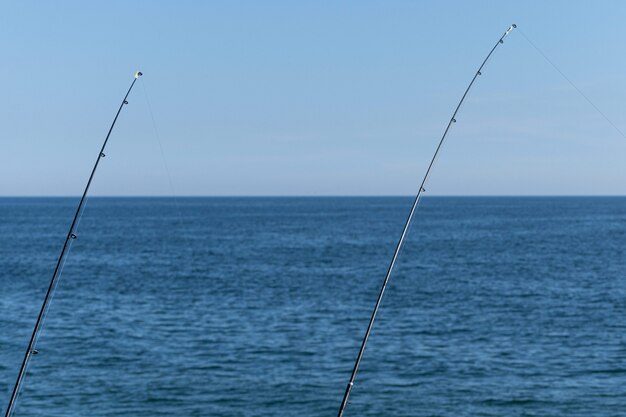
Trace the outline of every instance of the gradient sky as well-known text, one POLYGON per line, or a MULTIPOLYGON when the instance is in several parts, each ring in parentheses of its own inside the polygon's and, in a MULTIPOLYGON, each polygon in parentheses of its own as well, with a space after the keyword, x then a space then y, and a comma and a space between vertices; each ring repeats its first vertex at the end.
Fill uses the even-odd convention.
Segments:
MULTIPOLYGON (((626 2, 519 1, 515 2, 445 1, 417 2, 170 1, 42 2, 0 2, 0 195, 79 195, 113 115, 137 68, 144 73, 118 123, 92 188, 93 195, 324 195, 413 195, 454 106, 486 53, 510 24, 515 22, 620 129, 626 132, 626 24, 626 2), (150 116, 145 91, 150 100, 173 186, 169 182, 150 116)), ((427 191, 432 195, 556 195, 626 194, 626 141, 515 31, 495 54, 462 109, 435 168, 427 191)))

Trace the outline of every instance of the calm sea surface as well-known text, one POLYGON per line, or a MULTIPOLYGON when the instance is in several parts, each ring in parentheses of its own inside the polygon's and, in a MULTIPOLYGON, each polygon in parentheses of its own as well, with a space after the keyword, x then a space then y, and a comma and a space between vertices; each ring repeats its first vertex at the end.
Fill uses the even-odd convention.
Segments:
MULTIPOLYGON (((312 416, 335 416, 377 293, 412 199, 407 198, 91 198, 37 346, 40 354, 33 358, 15 416, 312 416)), ((347 410, 347 416, 626 416, 626 198, 425 198, 384 301, 347 410)), ((0 203, 0 408, 4 409, 31 330, 77 201, 73 198, 1 198, 0 203)))

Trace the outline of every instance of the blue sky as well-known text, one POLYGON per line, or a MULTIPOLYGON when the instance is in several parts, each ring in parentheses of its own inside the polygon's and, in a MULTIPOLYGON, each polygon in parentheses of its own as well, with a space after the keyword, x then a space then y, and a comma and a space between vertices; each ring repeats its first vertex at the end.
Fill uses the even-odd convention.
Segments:
MULTIPOLYGON (((0 2, 0 195, 79 195, 115 110, 136 69, 145 72, 120 119, 92 188, 93 195, 324 195, 413 195, 449 116, 478 65, 502 32, 514 21, 616 125, 626 132, 625 27, 626 2, 527 1, 523 2, 400 1, 378 2, 201 1, 0 2), (169 182, 150 117, 145 90, 151 103, 173 185, 169 182)), ((435 168, 428 189, 430 195, 551 195, 626 194, 626 141, 517 33, 512 34, 494 56, 460 113, 435 168)))

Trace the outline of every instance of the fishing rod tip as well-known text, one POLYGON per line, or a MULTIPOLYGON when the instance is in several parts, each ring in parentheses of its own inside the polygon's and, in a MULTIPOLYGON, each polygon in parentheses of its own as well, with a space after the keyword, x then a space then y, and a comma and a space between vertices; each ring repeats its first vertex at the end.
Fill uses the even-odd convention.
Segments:
POLYGON ((504 35, 503 36, 503 37, 508 35, 511 31, 517 27, 517 25, 516 24, 512 24, 506 31, 504 35))
POLYGON ((137 71, 134 76, 135 79, 137 79, 144 74, 141 73, 143 72, 137 71))

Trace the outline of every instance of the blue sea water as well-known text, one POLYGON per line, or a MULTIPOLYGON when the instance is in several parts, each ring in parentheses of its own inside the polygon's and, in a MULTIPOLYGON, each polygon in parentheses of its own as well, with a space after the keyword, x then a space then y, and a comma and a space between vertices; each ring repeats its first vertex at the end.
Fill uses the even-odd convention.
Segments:
MULTIPOLYGON (((73 246, 30 367, 15 416, 335 416, 380 285, 412 200, 408 198, 91 198, 73 246)), ((423 201, 387 293, 348 406, 346 416, 625 416, 626 408, 626 198, 431 198, 423 201)), ((77 201, 73 198, 1 198, 0 203, 0 409, 5 407, 31 330, 77 201)))

